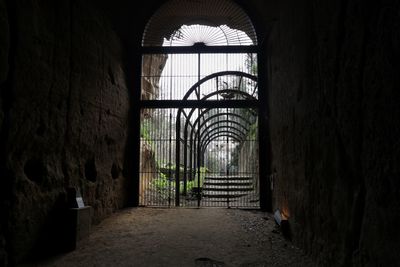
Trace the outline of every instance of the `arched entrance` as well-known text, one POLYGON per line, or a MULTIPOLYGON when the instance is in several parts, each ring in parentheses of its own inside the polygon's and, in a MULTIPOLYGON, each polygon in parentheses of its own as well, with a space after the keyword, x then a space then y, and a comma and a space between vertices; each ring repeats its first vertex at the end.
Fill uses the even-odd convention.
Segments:
POLYGON ((250 20, 240 7, 228 0, 208 1, 173 0, 164 5, 152 16, 145 30, 142 47, 141 114, 139 205, 148 206, 187 206, 258 208, 260 203, 259 153, 258 139, 260 125, 258 113, 263 107, 260 103, 259 95, 256 34, 250 20))

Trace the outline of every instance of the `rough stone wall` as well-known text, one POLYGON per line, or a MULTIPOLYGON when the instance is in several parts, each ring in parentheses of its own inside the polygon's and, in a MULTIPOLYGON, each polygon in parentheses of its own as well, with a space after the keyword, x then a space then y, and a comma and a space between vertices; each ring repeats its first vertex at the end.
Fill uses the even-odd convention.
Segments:
POLYGON ((376 1, 372 3, 354 0, 344 1, 289 1, 281 1, 268 41, 269 71, 269 105, 272 152, 272 169, 275 173, 273 195, 274 207, 285 211, 289 217, 294 240, 316 258, 321 266, 396 266, 400 261, 397 250, 400 241, 398 226, 400 215, 399 149, 399 74, 400 6, 398 1, 376 1))
POLYGON ((128 196, 127 188, 128 180, 122 174, 127 133, 129 99, 123 64, 124 60, 121 43, 108 22, 91 1, 46 1, 40 0, 18 1, 1 1, 0 8, 1 47, 0 51, 1 117, 1 190, 2 222, 0 230, 0 256, 5 246, 10 264, 20 261, 31 253, 47 252, 58 245, 62 231, 62 216, 66 208, 66 187, 74 186, 81 191, 85 204, 93 206, 93 221, 97 222, 118 208, 123 207, 128 196), (8 234, 2 237, 2 230, 8 234))
MULTIPOLYGON (((5 95, 5 90, 8 73, 8 65, 9 39, 9 28, 7 10, 6 5, 4 0, 0 0, 0 84, 1 100, 3 99, 3 95, 5 95)), ((2 213, 2 219, 0 219, 0 266, 6 266, 8 261, 7 257, 6 248, 5 231, 4 226, 8 221, 4 218, 6 214, 5 200, 4 202, 6 192, 5 188, 1 187, 0 190, 0 210, 2 213)), ((3 130, 4 114, 5 110, 3 102, 4 101, 0 101, 0 137, 4 136, 3 135, 3 130)), ((4 160, 5 154, 3 154, 4 143, 1 141, 0 150, 0 161, 4 160)), ((4 185, 2 181, 4 178, 1 174, 0 179, 0 185, 4 185)), ((0 174, 3 168, 1 165, 0 174)))
POLYGON ((163 70, 168 58, 168 55, 160 54, 158 55, 147 55, 143 57, 142 66, 142 72, 141 97, 142 100, 154 100, 158 99, 160 93, 159 90, 159 81, 163 70))
MULTIPOLYGON (((294 241, 319 260, 320 265, 337 265, 395 266, 399 261, 399 182, 399 95, 399 2, 394 0, 374 1, 349 0, 335 1, 284 1, 238 0, 250 13, 263 37, 259 41, 267 52, 269 85, 268 93, 274 178, 274 208, 284 209, 290 217, 294 241)), ((114 209, 123 205, 127 196, 123 185, 129 182, 121 175, 128 109, 126 81, 123 75, 121 46, 106 20, 90 1, 0 0, 0 165, 0 203, 2 213, 0 227, 0 265, 6 262, 4 250, 9 253, 8 262, 24 258, 43 234, 45 240, 57 231, 57 217, 53 212, 65 206, 65 187, 79 186, 87 204, 94 206, 94 221, 99 220, 114 209)), ((138 44, 146 21, 161 1, 150 0, 140 3, 129 1, 99 1, 114 19, 119 34, 130 44, 138 44)))
POLYGON ((239 167, 238 170, 239 174, 248 175, 253 175, 253 183, 254 189, 259 190, 259 179, 258 175, 259 169, 259 153, 258 142, 252 137, 248 137, 248 140, 245 140, 241 145, 239 153, 238 163, 239 167))

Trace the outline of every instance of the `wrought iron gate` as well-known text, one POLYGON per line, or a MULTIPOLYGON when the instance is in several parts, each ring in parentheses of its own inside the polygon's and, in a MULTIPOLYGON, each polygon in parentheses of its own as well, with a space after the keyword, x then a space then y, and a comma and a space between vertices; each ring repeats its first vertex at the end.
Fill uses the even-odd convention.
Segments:
POLYGON ((143 56, 141 127, 141 143, 139 204, 147 206, 174 206, 250 207, 255 208, 259 207, 258 112, 258 90, 257 77, 253 74, 256 64, 255 53, 226 54, 210 53, 182 54, 148 54, 143 56), (222 65, 215 62, 217 58, 242 63, 238 66, 229 66, 232 70, 213 73, 214 68, 201 72, 202 64, 222 65), (154 68, 154 64, 161 66, 162 72, 154 68), (174 64, 164 59, 175 60, 174 64))
MULTIPOLYGON (((145 32, 142 50, 141 105, 140 171, 139 204, 147 206, 194 206, 245 207, 258 208, 260 203, 258 128, 259 124, 258 113, 260 108, 258 95, 256 38, 250 21, 244 13, 237 17, 240 27, 247 30, 251 37, 244 32, 222 25, 215 27, 203 25, 184 25, 172 33, 168 40, 164 39, 164 46, 158 46, 158 34, 164 31, 163 17, 154 16, 147 26, 155 31, 145 32)), ((240 8, 232 4, 233 14, 240 14, 240 8)))
POLYGON ((140 204, 148 206, 174 206, 243 207, 257 208, 259 204, 258 147, 257 111, 253 108, 202 108, 178 109, 151 108, 147 110, 142 122, 141 155, 141 163, 140 204))

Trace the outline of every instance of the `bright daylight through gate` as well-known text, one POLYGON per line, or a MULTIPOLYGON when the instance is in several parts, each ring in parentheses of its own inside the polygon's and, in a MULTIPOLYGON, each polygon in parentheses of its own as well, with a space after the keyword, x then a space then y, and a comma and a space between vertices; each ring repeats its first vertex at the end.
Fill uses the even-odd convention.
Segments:
POLYGON ((183 26, 168 39, 164 39, 164 46, 142 55, 141 103, 140 175, 139 204, 147 206, 240 207, 259 208, 258 96, 257 69, 257 53, 244 49, 237 49, 238 45, 251 45, 252 41, 243 32, 225 27, 213 27, 201 25, 183 26), (235 50, 228 46, 227 33, 233 36, 235 50), (217 45, 219 49, 212 50, 217 45), (185 49, 183 53, 180 48, 185 49))

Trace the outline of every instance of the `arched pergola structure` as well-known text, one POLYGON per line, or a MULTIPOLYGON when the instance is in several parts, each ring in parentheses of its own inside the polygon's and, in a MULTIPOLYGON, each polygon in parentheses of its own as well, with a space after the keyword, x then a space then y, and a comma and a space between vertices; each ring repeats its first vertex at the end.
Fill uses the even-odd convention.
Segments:
MULTIPOLYGON (((192 179, 193 169, 197 169, 198 181, 200 181, 200 167, 204 162, 204 156, 206 147, 215 139, 222 136, 233 139, 239 143, 244 142, 249 131, 250 119, 234 112, 221 112, 207 116, 213 109, 209 108, 201 111, 193 123, 189 123, 196 109, 192 108, 185 118, 183 140, 183 149, 184 153, 183 158, 183 181, 184 185, 183 194, 186 195, 187 191, 187 167, 189 164, 189 179, 192 179), (187 133, 190 125, 190 135, 187 133)), ((236 100, 245 101, 241 103, 246 105, 246 101, 257 101, 256 93, 257 83, 257 77, 250 74, 238 71, 225 71, 211 74, 205 77, 197 82, 187 91, 182 100, 187 101, 193 95, 201 101, 206 101, 213 98, 219 99, 220 95, 224 100, 224 95, 229 94, 229 101, 236 100), (218 81, 227 76, 232 76, 239 79, 237 86, 220 89, 218 81), (202 85, 211 80, 215 80, 215 88, 209 93, 200 98, 200 94, 197 91, 202 85), (244 79, 248 79, 253 83, 253 87, 251 88, 252 94, 240 89, 244 79)), ((181 119, 183 108, 178 109, 176 124, 176 141, 177 139, 176 169, 180 168, 181 164, 180 158, 181 124, 181 119)), ((253 122, 256 120, 257 112, 250 108, 246 109, 254 115, 253 122)), ((177 172, 177 181, 180 178, 177 172)), ((179 184, 176 189, 180 191, 179 184)))

